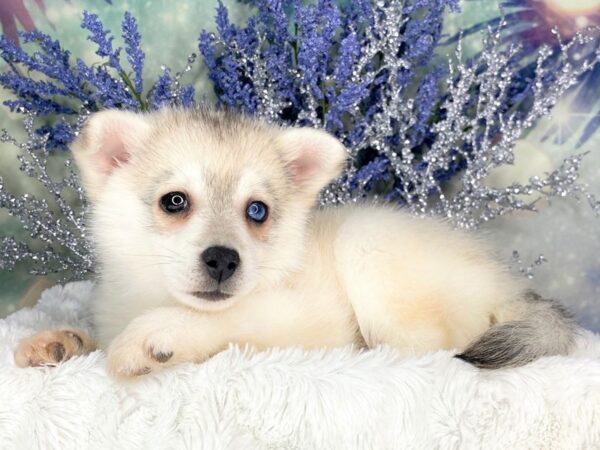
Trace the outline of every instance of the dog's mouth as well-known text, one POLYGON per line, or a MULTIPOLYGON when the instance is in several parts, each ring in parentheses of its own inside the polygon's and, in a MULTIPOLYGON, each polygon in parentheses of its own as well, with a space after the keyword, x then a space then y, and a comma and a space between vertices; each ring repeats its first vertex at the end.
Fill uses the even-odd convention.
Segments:
POLYGON ((190 294, 203 300, 216 301, 220 301, 225 300, 231 297, 231 295, 217 290, 213 291, 195 291, 190 294))

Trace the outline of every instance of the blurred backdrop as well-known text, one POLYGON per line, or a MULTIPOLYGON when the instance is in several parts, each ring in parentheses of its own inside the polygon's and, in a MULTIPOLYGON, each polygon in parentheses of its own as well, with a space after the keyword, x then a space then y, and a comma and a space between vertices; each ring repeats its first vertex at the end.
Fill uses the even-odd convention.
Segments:
MULTIPOLYGON (((550 204, 539 204, 540 213, 522 213, 493 221, 482 230, 497 244, 499 253, 508 263, 512 261, 514 271, 531 269, 533 285, 544 294, 564 300, 587 327, 600 331, 600 221, 586 204, 559 199, 550 204)), ((163 64, 175 69, 183 67, 189 54, 198 53, 197 42, 201 29, 214 30, 215 0, 153 0, 108 2, 104 1, 48 0, 1 0, 0 5, 0 21, 3 33, 10 38, 17 39, 15 30, 41 30, 59 40, 73 55, 91 63, 98 59, 80 26, 83 9, 96 13, 108 28, 118 29, 124 13, 129 10, 138 20, 146 59, 145 72, 154 76, 160 72, 163 64)), ((600 133, 586 133, 598 112, 597 100, 600 89, 600 78, 594 73, 562 100, 551 117, 539 123, 517 146, 515 166, 497 171, 490 178, 489 183, 501 185, 516 181, 526 181, 530 176, 549 172, 568 155, 588 152, 581 172, 591 191, 600 194, 600 133)), ((552 36, 549 30, 556 25, 563 34, 569 35, 572 26, 600 25, 600 0, 525 0, 503 2, 509 27, 515 27, 511 37, 535 48, 552 36), (519 5, 521 15, 510 13, 515 5, 519 5)), ((0 317, 22 306, 28 306, 36 299, 40 291, 56 282, 56 278, 30 276, 26 265, 20 265, 13 271, 0 271, 0 317)), ((492 0, 476 0, 461 2, 462 13, 447 16, 444 33, 453 37, 461 29, 474 31, 494 22, 499 15, 499 4, 492 0)), ((39 192, 40 188, 19 172, 15 149, 10 145, 0 144, 0 175, 8 187, 15 192, 39 192)), ((16 137, 23 135, 22 118, 2 107, 0 111, 0 125, 16 137)), ((26 235, 17 221, 0 209, 0 234, 25 239, 26 235)), ((200 61, 193 73, 196 90, 211 99, 211 86, 200 61)), ((250 8, 242 2, 227 0, 226 5, 235 21, 242 22, 250 8)), ((479 38, 466 39, 466 54, 474 54, 478 51, 479 38)), ((0 89, 0 100, 7 100, 10 94, 0 89)))

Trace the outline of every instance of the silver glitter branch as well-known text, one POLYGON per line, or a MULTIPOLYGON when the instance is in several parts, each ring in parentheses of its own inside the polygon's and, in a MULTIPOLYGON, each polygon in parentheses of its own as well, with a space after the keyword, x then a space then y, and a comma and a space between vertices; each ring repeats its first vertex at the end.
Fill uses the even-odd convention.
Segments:
MULTIPOLYGON (((386 108, 375 116, 362 143, 349 151, 351 157, 356 158, 358 149, 364 146, 371 146, 389 159, 394 174, 403 184, 405 194, 402 199, 410 211, 416 214, 447 217, 456 227, 474 228, 491 219, 519 210, 535 210, 534 203, 522 201, 523 194, 536 194, 540 197, 569 196, 579 200, 582 196, 586 198, 596 213, 600 213, 600 204, 584 185, 578 183, 578 173, 583 155, 577 155, 567 158, 560 167, 543 178, 533 176, 526 185, 515 184, 499 189, 486 186, 486 179, 492 169, 514 162, 513 149, 517 140, 542 117, 548 114, 562 95, 574 84, 581 75, 591 70, 600 60, 600 52, 573 68, 569 61, 569 54, 575 48, 592 40, 585 31, 578 34, 567 44, 561 43, 558 58, 546 46, 539 51, 533 83, 533 101, 524 117, 521 111, 503 112, 514 69, 511 65, 511 59, 519 50, 518 45, 501 46, 501 32, 506 23, 501 23, 497 29, 489 29, 484 42, 483 50, 475 64, 464 63, 460 40, 455 53, 456 62, 449 61, 449 74, 445 82, 446 99, 440 108, 446 113, 444 118, 431 125, 436 134, 435 140, 421 157, 415 157, 408 139, 400 139, 400 147, 392 147, 386 143, 394 133, 403 134, 413 125, 416 115, 414 102, 404 99, 403 87, 395 84, 395 79, 391 78, 386 90, 386 108), (458 182, 448 184, 439 181, 434 175, 437 171, 448 171, 451 164, 461 160, 466 162, 466 168, 454 177, 458 182), (554 79, 549 83, 541 82, 552 71, 554 79), (416 170, 419 163, 426 163, 426 170, 416 170)), ((322 204, 354 201, 369 194, 362 189, 368 180, 352 192, 348 186, 348 175, 344 175, 323 192, 322 204)), ((373 50, 383 52, 389 46, 387 34, 382 34, 383 39, 368 43, 368 58, 373 50)), ((394 74, 403 63, 400 58, 384 59, 384 68, 394 74)), ((396 9, 390 8, 385 12, 396 22, 401 20, 396 9)), ((364 67, 359 65, 354 78, 363 77, 364 67)))
MULTIPOLYGON (((484 182, 492 169, 507 164, 512 164, 514 159, 513 150, 516 141, 540 118, 547 115, 567 89, 574 85, 579 77, 599 62, 599 53, 595 54, 593 60, 585 62, 576 68, 570 65, 567 58, 570 50, 576 45, 588 41, 584 34, 579 34, 568 44, 562 44, 558 61, 552 68, 548 63, 552 54, 549 48, 542 48, 538 54, 533 89, 533 104, 524 118, 520 118, 516 110, 505 117, 498 109, 505 101, 511 75, 509 64, 511 57, 518 51, 518 47, 512 46, 503 51, 498 51, 501 27, 494 32, 490 30, 478 65, 470 68, 458 63, 459 82, 452 85, 449 80, 448 117, 435 125, 438 130, 451 130, 443 134, 442 145, 438 146, 436 141, 425 157, 430 163, 432 158, 445 163, 452 158, 446 149, 457 149, 460 153, 461 143, 467 142, 470 153, 461 155, 467 162, 467 167, 458 179, 461 183, 458 191, 449 199, 445 197, 440 186, 440 201, 427 211, 425 207, 420 211, 448 217, 455 225, 466 228, 474 228, 482 223, 517 210, 535 210, 535 203, 522 201, 523 194, 536 194, 540 197, 569 196, 579 200, 582 195, 586 197, 596 213, 600 213, 600 206, 582 184, 578 183, 579 169, 583 155, 573 155, 564 160, 561 166, 544 178, 532 177, 526 185, 515 184, 499 189, 487 187, 484 182), (459 99, 469 98, 474 89, 478 92, 476 113, 468 120, 459 108, 452 107, 459 99), (541 80, 552 70, 557 70, 554 81, 545 87, 541 80), (493 136, 489 132, 494 126, 499 130, 493 136)), ((456 55, 460 61, 460 43, 456 55)))
MULTIPOLYGON (((4 237, 0 242, 0 269, 12 269, 17 264, 23 261, 33 262, 31 273, 38 275, 45 275, 51 273, 61 273, 65 279, 81 279, 93 272, 93 255, 90 244, 86 237, 86 229, 84 220, 85 196, 77 175, 73 168, 70 160, 66 160, 64 177, 59 181, 55 181, 48 166, 47 136, 40 136, 35 133, 33 114, 29 114, 24 121, 28 139, 21 144, 4 130, 0 136, 0 141, 15 145, 19 150, 20 170, 27 176, 39 182, 44 188, 48 198, 39 199, 27 193, 19 197, 10 193, 0 178, 0 207, 6 209, 9 214, 18 218, 32 240, 30 244, 18 241, 12 237, 4 237)), ((79 116, 76 126, 80 128, 88 114, 84 111, 79 116)))

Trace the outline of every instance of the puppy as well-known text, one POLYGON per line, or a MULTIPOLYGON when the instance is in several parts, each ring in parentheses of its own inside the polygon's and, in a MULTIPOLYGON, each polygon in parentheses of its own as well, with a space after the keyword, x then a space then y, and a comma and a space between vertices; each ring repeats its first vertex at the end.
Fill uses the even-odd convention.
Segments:
POLYGON ((353 344, 364 348, 388 343, 407 356, 442 349, 459 349, 459 358, 485 368, 521 365, 541 356, 567 353, 573 345, 575 326, 559 305, 529 292, 524 280, 511 276, 479 239, 436 220, 416 218, 391 207, 362 204, 318 209, 315 204, 320 190, 339 174, 347 155, 341 143, 326 132, 305 128, 281 128, 232 113, 207 109, 191 110, 167 109, 146 115, 110 110, 94 114, 72 147, 92 207, 91 227, 101 271, 93 304, 97 342, 76 329, 45 331, 24 341, 15 354, 19 366, 51 364, 96 348, 106 349, 109 373, 124 380, 185 362, 201 362, 233 343, 250 345, 257 349, 291 346, 318 348, 353 344))

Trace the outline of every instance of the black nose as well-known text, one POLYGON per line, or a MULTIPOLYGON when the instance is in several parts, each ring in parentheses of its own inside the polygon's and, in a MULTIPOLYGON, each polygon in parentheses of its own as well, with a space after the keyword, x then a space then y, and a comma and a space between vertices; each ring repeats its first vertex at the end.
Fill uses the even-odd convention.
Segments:
POLYGON ((220 283, 223 282, 231 277, 237 268, 240 262, 239 253, 235 250, 230 248, 219 246, 215 246, 207 249, 201 254, 201 259, 205 264, 207 273, 215 280, 220 283))

